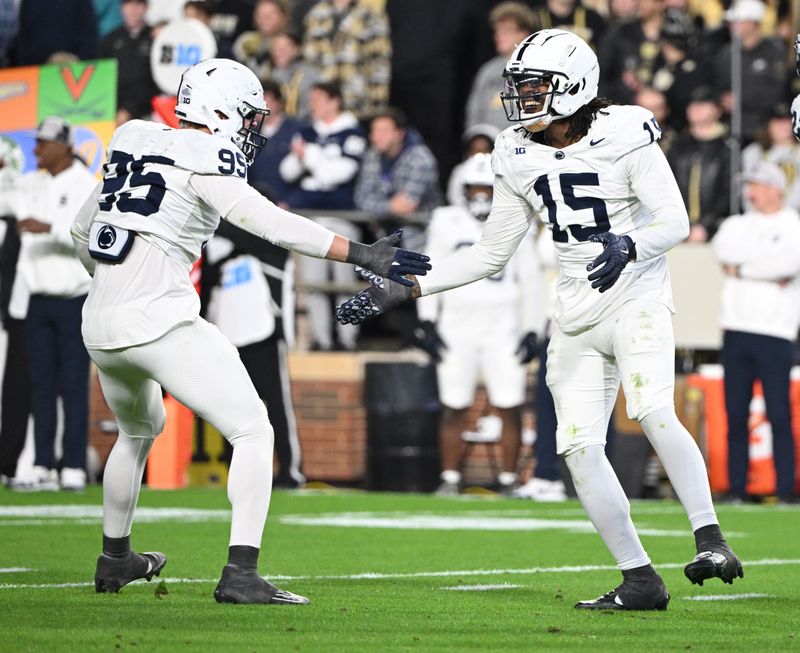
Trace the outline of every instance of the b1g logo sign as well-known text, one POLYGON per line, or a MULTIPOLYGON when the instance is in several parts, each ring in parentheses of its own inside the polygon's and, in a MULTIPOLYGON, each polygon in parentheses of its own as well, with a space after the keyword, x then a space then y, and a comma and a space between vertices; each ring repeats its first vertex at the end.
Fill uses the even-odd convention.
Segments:
POLYGON ((160 62, 163 64, 168 64, 175 63, 182 66, 189 67, 201 60, 201 50, 198 45, 188 44, 178 44, 176 47, 171 44, 166 44, 162 46, 160 62))
POLYGON ((189 67, 202 60, 214 57, 216 53, 216 41, 210 29, 199 21, 190 18, 173 21, 161 30, 155 40, 151 49, 151 70, 155 81, 163 93, 174 96, 177 92, 182 73, 189 67))

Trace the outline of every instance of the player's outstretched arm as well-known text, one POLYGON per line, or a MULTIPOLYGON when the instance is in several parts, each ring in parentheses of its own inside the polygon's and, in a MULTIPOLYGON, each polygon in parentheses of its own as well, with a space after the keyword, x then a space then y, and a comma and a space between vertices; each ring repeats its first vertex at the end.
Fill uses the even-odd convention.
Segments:
POLYGON ((357 266, 356 271, 362 279, 369 281, 371 285, 337 307, 336 312, 336 318, 339 323, 357 325, 369 319, 376 317, 401 304, 416 298, 420 296, 420 287, 414 278, 411 287, 391 281, 357 266))
POLYGON ((360 265, 379 275, 409 286, 414 284, 403 276, 408 274, 425 275, 431 268, 426 255, 397 248, 402 232, 396 232, 371 245, 353 242, 306 218, 280 208, 238 178, 213 175, 193 175, 189 185, 203 202, 217 210, 223 218, 250 233, 287 249, 309 256, 360 265))

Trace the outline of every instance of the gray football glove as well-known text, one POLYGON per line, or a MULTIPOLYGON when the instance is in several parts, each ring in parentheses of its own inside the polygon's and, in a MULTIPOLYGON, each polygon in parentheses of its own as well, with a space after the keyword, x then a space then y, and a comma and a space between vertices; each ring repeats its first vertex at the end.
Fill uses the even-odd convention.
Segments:
POLYGON ((360 292, 337 307, 336 312, 336 318, 339 323, 358 325, 368 319, 379 316, 394 307, 412 299, 412 288, 392 281, 386 281, 383 277, 363 268, 357 267, 354 269, 362 279, 370 282, 371 286, 360 292))
POLYGON ((415 283, 402 275, 410 274, 424 276, 431 267, 428 256, 423 254, 395 247, 401 242, 402 230, 398 230, 370 245, 351 241, 347 261, 372 272, 408 287, 412 287, 415 283))

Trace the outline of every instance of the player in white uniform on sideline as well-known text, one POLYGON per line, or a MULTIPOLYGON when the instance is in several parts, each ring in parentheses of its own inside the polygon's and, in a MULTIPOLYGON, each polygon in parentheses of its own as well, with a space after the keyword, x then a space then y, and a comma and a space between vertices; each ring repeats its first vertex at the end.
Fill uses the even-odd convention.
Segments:
POLYGON ((98 592, 114 592, 133 580, 157 575, 167 562, 163 553, 134 553, 130 547, 131 525, 146 457, 165 420, 161 387, 218 429, 234 446, 227 489, 232 511, 229 556, 214 596, 219 603, 308 603, 308 599, 276 588, 258 575, 257 561, 271 494, 274 435, 265 409, 236 351, 217 328, 199 317, 199 299, 189 279, 189 270, 222 217, 249 232, 284 247, 313 257, 352 262, 411 284, 399 276, 416 268, 429 269, 425 256, 392 247, 399 237, 397 233, 371 246, 352 242, 310 221, 274 206, 246 183, 247 168, 266 142, 261 130, 268 111, 260 82, 249 69, 231 60, 213 59, 198 63, 183 73, 175 112, 181 121, 179 130, 141 121, 132 121, 117 129, 108 148, 104 179, 73 222, 72 233, 79 256, 94 278, 83 311, 83 337, 91 358, 95 362, 104 396, 119 422, 119 435, 104 472, 103 554, 98 558, 94 585, 98 592))
MULTIPOLYGON (((466 412, 473 402, 479 374, 485 384, 491 405, 499 411, 502 422, 502 470, 497 480, 502 493, 510 493, 518 484, 517 470, 521 445, 522 413, 527 377, 526 365, 535 356, 538 345, 536 331, 541 322, 540 279, 534 240, 530 234, 504 269, 470 286, 420 298, 416 310, 430 347, 424 347, 438 363, 437 370, 440 402, 445 406, 439 436, 442 459, 440 494, 459 494, 461 481, 460 463, 464 446, 461 436, 466 427, 466 412)), ((484 223, 490 212, 494 178, 490 154, 476 154, 462 163, 461 180, 464 205, 453 205, 434 209, 427 233, 426 254, 440 261, 479 240, 484 223)))
POLYGON ((694 440, 677 419, 674 409, 674 344, 671 321, 672 299, 665 252, 689 236, 688 218, 676 182, 657 142, 661 132, 651 112, 636 106, 612 106, 597 96, 599 70, 596 55, 582 39, 568 32, 548 28, 531 35, 518 46, 506 65, 503 99, 509 119, 519 122, 499 135, 493 155, 495 178, 493 207, 479 242, 443 262, 437 260, 435 272, 410 289, 386 281, 367 289, 338 309, 339 321, 360 321, 413 297, 444 291, 495 273, 510 259, 536 214, 552 229, 560 267, 552 338, 548 350, 547 383, 554 398, 558 420, 557 445, 570 470, 581 502, 623 574, 623 583, 600 598, 575 604, 579 609, 664 610, 670 598, 663 581, 651 565, 630 518, 630 505, 604 452, 606 428, 621 380, 630 417, 639 421, 659 457, 688 516, 695 536, 697 555, 685 568, 685 575, 695 584, 716 576, 729 583, 743 575, 741 564, 722 537, 712 500, 704 460, 694 440))

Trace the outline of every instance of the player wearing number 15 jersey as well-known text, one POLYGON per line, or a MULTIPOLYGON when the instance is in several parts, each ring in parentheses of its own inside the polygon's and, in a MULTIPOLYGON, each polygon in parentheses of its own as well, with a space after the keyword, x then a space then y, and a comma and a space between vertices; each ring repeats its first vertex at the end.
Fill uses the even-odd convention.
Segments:
POLYGON ((266 142, 261 130, 268 111, 260 83, 248 68, 230 60, 214 59, 198 63, 183 74, 178 95, 179 130, 134 120, 118 129, 110 143, 103 180, 71 226, 77 252, 93 279, 83 313, 83 339, 97 368, 103 393, 119 424, 119 434, 104 472, 103 554, 98 558, 95 579, 97 592, 116 592, 126 583, 158 574, 167 562, 163 553, 134 553, 130 547, 130 531, 145 461, 155 437, 162 431, 165 419, 161 387, 217 428, 234 446, 227 490, 233 514, 228 560, 214 594, 217 601, 232 603, 308 603, 308 599, 276 588, 258 575, 257 561, 271 494, 273 433, 264 407, 235 349, 216 328, 198 316, 199 300, 189 279, 190 267, 218 226, 220 216, 251 233, 298 252, 320 258, 351 262, 411 285, 401 274, 427 272, 427 257, 393 247, 400 235, 390 236, 371 246, 351 242, 301 217, 280 209, 246 185, 246 169, 266 142))
POLYGON ((339 320, 356 322, 411 297, 449 290, 487 276, 502 268, 521 242, 534 215, 551 227, 559 261, 553 334, 548 350, 547 383, 556 404, 558 452, 565 457, 581 502, 623 574, 623 583, 598 599, 577 603, 579 609, 665 610, 670 596, 642 546, 629 515, 629 503, 603 451, 606 429, 621 381, 630 417, 639 421, 659 456, 696 534, 697 557, 685 567, 685 575, 696 584, 717 576, 727 583, 742 575, 741 564, 723 539, 711 499, 704 461, 692 437, 679 422, 674 411, 674 344, 671 320, 672 305, 670 283, 664 254, 689 235, 688 217, 671 171, 657 143, 661 130, 650 112, 638 107, 613 105, 597 97, 599 70, 596 55, 582 39, 563 30, 542 30, 526 38, 513 52, 503 73, 507 84, 501 96, 509 119, 518 123, 500 134, 492 156, 495 178, 493 207, 479 242, 444 261, 434 261, 435 270, 410 290, 391 283, 368 289, 338 309, 339 320))

